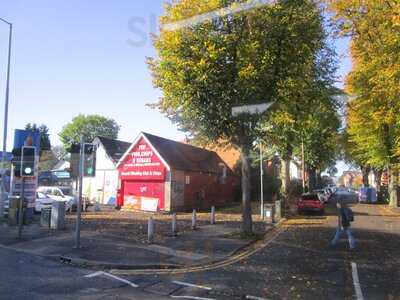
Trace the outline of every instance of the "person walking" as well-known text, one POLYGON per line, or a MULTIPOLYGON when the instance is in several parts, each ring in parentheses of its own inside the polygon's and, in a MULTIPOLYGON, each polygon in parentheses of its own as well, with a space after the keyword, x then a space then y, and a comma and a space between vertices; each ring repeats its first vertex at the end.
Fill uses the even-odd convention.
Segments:
POLYGON ((354 220, 354 216, 353 211, 349 208, 345 202, 342 201, 337 203, 338 213, 338 226, 334 237, 330 244, 332 246, 336 246, 340 239, 343 232, 346 233, 349 243, 350 249, 353 250, 356 248, 356 243, 351 230, 351 224, 354 220))

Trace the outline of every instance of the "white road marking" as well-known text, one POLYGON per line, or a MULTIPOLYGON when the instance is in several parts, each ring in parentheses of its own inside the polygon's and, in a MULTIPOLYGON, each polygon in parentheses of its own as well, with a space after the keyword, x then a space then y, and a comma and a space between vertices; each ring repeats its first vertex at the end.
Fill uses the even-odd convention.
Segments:
POLYGON ((232 14, 238 13, 261 7, 266 5, 275 3, 275 0, 249 0, 248 2, 232 5, 231 6, 215 10, 208 13, 201 14, 184 20, 172 23, 166 24, 162 27, 163 30, 170 31, 174 31, 183 28, 198 25, 202 23, 226 16, 232 14))
POLYGON ((90 278, 98 276, 103 274, 105 272, 99 271, 97 272, 96 272, 83 276, 86 278, 90 278))
POLYGON ((255 300, 267 300, 269 299, 254 296, 248 295, 247 294, 246 299, 255 300))
POLYGON ((91 278, 103 275, 113 279, 124 283, 134 288, 140 287, 139 286, 127 280, 116 276, 103 271, 99 271, 94 273, 86 275, 85 277, 87 278, 91 278))
POLYGON ((171 295, 172 298, 188 299, 199 300, 215 300, 217 299, 207 298, 192 296, 177 296, 171 295))
POLYGON ((181 285, 190 287, 194 287, 207 290, 212 290, 212 288, 204 286, 197 285, 193 284, 180 281, 171 281, 174 283, 178 285, 181 285))
POLYGON ((364 300, 362 292, 360 285, 358 273, 357 266, 355 262, 351 262, 352 269, 352 273, 354 288, 355 288, 356 296, 357 300, 364 300))

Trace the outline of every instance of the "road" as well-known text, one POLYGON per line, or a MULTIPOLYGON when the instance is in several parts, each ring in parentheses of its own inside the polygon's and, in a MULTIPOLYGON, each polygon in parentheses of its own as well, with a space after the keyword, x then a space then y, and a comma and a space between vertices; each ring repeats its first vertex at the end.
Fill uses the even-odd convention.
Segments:
MULTIPOLYGON (((333 237, 337 220, 335 216, 306 216, 290 220, 281 233, 265 247, 249 257, 238 262, 221 268, 189 273, 159 275, 146 274, 138 275, 129 274, 114 276, 89 270, 76 268, 0 248, 0 271, 0 299, 189 299, 353 299, 400 299, 400 217, 388 212, 378 205, 354 205, 355 220, 352 225, 355 237, 358 243, 358 250, 350 252, 345 238, 336 248, 328 247, 329 240, 333 237)), ((354 195, 342 192, 335 197, 349 201, 354 200, 354 195)))

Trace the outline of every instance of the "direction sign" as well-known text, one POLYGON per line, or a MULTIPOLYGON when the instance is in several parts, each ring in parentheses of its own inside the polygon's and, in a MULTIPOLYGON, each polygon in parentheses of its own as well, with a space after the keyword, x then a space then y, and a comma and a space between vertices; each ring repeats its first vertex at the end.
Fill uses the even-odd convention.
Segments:
POLYGON ((236 117, 237 116, 244 114, 251 114, 249 115, 261 114, 267 110, 272 106, 273 102, 269 102, 267 103, 257 104, 251 105, 237 106, 232 108, 232 116, 236 117))

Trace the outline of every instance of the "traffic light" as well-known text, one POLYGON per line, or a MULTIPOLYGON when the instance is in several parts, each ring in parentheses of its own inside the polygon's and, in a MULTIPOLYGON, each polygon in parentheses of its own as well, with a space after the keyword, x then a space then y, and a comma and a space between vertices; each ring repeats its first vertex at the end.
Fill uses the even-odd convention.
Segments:
POLYGON ((84 172, 83 176, 86 177, 95 177, 96 169, 96 148, 94 144, 90 144, 86 143, 84 145, 84 172))
POLYGON ((21 167, 20 171, 21 177, 31 177, 35 176, 35 167, 36 169, 35 160, 36 148, 32 146, 23 146, 22 148, 21 161, 21 167))
POLYGON ((36 148, 32 146, 24 146, 21 148, 16 148, 12 150, 13 157, 11 162, 14 168, 14 177, 31 177, 35 176, 36 163, 35 162, 36 148))
POLYGON ((16 148, 12 150, 12 154, 13 156, 11 162, 13 166, 14 174, 15 177, 20 177, 21 175, 21 148, 16 148))

